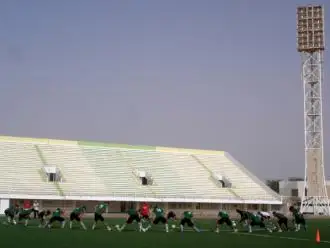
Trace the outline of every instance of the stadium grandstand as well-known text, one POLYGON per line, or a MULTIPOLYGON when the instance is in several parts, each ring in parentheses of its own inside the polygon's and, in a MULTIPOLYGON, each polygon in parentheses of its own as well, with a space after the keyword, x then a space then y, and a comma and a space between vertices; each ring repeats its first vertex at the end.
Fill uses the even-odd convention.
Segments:
POLYGON ((237 208, 269 210, 282 204, 281 197, 269 188, 228 153, 223 151, 198 150, 162 147, 122 145, 81 141, 73 141, 0 136, 0 167, 1 171, 0 190, 0 209, 2 214, 12 201, 22 201, 26 199, 36 200, 40 202, 41 207, 54 208, 58 206, 69 209, 83 203, 87 206, 94 206, 96 201, 111 202, 108 212, 121 212, 138 202, 152 202, 161 204, 167 209, 184 209, 189 208, 203 213, 221 208, 229 210, 237 208))

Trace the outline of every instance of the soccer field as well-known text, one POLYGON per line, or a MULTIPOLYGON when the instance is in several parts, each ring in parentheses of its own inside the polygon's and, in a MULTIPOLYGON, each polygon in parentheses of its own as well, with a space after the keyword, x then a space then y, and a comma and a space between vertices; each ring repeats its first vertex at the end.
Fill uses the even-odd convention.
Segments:
MULTIPOLYGON (((71 231, 67 225, 65 229, 60 229, 58 224, 52 229, 41 229, 37 228, 38 222, 32 220, 29 227, 25 227, 21 224, 14 226, 0 225, 1 247, 38 247, 55 248, 74 247, 85 248, 108 247, 155 248, 177 248, 188 247, 193 248, 198 247, 209 248, 224 247, 236 248, 246 247, 281 248, 290 247, 308 248, 315 246, 330 247, 330 220, 308 220, 308 231, 275 233, 269 233, 265 231, 256 230, 252 233, 248 233, 243 230, 237 233, 233 233, 229 230, 225 228, 218 235, 209 229, 214 228, 215 220, 197 220, 196 223, 203 231, 199 233, 192 232, 187 226, 186 232, 182 233, 174 231, 165 234, 163 225, 157 226, 145 233, 140 233, 136 231, 137 226, 135 224, 128 226, 127 230, 120 232, 114 231, 110 232, 105 230, 100 223, 97 230, 92 230, 82 231, 77 223, 71 231), (318 227, 321 235, 321 243, 316 245, 315 236, 318 227)), ((122 224, 125 219, 116 220, 112 218, 109 222, 112 227, 116 224, 122 224)), ((89 229, 92 223, 91 219, 85 221, 89 229)))

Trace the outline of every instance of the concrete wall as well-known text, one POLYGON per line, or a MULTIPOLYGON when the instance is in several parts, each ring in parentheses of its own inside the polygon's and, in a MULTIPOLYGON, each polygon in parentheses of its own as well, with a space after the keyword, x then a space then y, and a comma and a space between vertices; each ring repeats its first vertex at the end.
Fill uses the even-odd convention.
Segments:
POLYGON ((5 209, 7 209, 10 205, 10 200, 8 199, 0 199, 0 215, 4 214, 5 209))
MULTIPOLYGON (((292 196, 292 189, 298 189, 298 197, 300 197, 301 198, 304 194, 304 182, 302 181, 280 181, 279 184, 280 191, 280 195, 290 197, 292 196)), ((330 181, 327 181, 327 190, 328 196, 330 199, 330 181)))
POLYGON ((304 194, 304 182, 302 181, 280 181, 279 184, 280 191, 280 195, 285 196, 291 197, 292 195, 292 189, 298 189, 298 197, 302 197, 304 194))

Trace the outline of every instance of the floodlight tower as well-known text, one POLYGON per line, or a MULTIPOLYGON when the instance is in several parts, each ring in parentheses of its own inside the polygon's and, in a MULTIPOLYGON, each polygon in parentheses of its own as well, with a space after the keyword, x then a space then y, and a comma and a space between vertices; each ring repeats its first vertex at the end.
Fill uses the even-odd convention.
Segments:
POLYGON ((319 5, 315 6, 308 5, 297 8, 297 51, 301 54, 302 62, 302 76, 304 91, 304 116, 305 148, 305 193, 302 199, 301 208, 301 212, 312 211, 315 215, 321 213, 325 215, 330 215, 330 207, 326 185, 324 167, 323 140, 322 94, 323 70, 323 53, 325 48, 324 29, 324 12, 323 7, 319 5))

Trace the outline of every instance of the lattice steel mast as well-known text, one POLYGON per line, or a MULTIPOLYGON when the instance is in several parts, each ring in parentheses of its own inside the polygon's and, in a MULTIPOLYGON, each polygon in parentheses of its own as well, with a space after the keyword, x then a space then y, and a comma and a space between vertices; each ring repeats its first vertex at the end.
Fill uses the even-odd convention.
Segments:
POLYGON ((297 49, 300 54, 302 59, 302 77, 304 89, 304 112, 305 152, 305 193, 302 200, 301 207, 301 212, 311 212, 318 214, 330 215, 330 208, 326 185, 324 166, 323 141, 322 94, 323 72, 323 53, 325 48, 324 33, 324 13, 323 6, 305 6, 297 8, 297 49))

